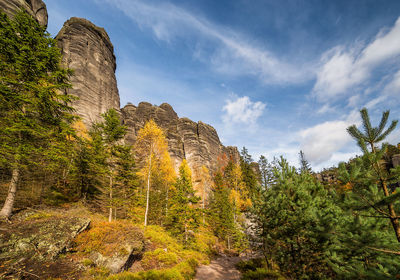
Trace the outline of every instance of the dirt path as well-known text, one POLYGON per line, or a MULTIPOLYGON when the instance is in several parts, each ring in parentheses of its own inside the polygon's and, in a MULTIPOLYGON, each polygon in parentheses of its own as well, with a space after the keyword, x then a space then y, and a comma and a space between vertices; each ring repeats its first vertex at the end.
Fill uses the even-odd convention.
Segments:
POLYGON ((235 264, 242 259, 238 257, 220 257, 210 262, 212 263, 208 265, 203 265, 198 268, 196 273, 195 280, 240 280, 240 272, 235 268, 235 264))

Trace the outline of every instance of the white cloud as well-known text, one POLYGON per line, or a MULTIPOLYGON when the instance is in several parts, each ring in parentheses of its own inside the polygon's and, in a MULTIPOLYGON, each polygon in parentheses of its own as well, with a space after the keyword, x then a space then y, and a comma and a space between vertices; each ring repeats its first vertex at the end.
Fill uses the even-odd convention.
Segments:
POLYGON ((299 134, 301 141, 301 150, 303 150, 309 161, 313 164, 319 164, 329 160, 332 158, 333 154, 342 148, 351 141, 351 137, 347 134, 346 128, 352 124, 345 121, 329 121, 301 131, 299 134))
POLYGON ((302 71, 298 71, 299 67, 279 59, 272 53, 264 48, 258 47, 256 43, 246 38, 240 34, 229 29, 217 25, 203 18, 177 6, 169 3, 154 3, 135 0, 105 0, 110 4, 119 9, 134 21, 142 28, 151 30, 157 39, 171 43, 176 38, 182 38, 195 46, 194 57, 210 65, 215 70, 224 74, 237 75, 256 75, 263 83, 270 84, 302 83, 313 76, 309 67, 302 67, 302 71))
POLYGON ((353 87, 361 85, 367 81, 375 68, 390 60, 400 55, 400 17, 388 32, 381 31, 371 43, 361 49, 355 48, 348 50, 342 47, 336 47, 325 54, 321 60, 322 64, 321 68, 317 75, 317 80, 313 89, 313 95, 320 101, 334 100, 350 93, 353 87))
POLYGON ((240 123, 247 124, 251 125, 256 123, 257 119, 262 115, 266 106, 267 105, 259 101, 257 102, 252 102, 248 96, 241 97, 236 97, 236 100, 227 100, 226 105, 222 108, 225 113, 223 116, 223 120, 225 124, 236 123, 240 123))
MULTIPOLYGON (((299 131, 298 134, 300 141, 300 147, 305 154, 307 159, 316 167, 320 167, 328 163, 337 162, 339 159, 344 161, 347 154, 355 154, 356 150, 347 150, 348 146, 352 140, 346 129, 353 124, 358 125, 360 124, 360 116, 359 111, 355 110, 350 112, 346 119, 342 120, 327 121, 309 128, 299 131)), ((353 144, 352 148, 355 148, 354 143, 353 144)))

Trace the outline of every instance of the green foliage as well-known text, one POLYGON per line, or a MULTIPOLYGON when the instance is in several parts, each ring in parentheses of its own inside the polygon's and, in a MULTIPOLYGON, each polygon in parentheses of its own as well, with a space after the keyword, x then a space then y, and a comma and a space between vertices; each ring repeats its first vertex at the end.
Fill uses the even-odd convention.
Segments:
POLYGON ((397 169, 387 170, 384 158, 387 152, 387 145, 383 144, 380 148, 376 147, 377 143, 383 140, 395 127, 398 121, 393 121, 388 129, 384 131, 389 115, 388 111, 384 112, 378 127, 372 127, 365 107, 361 112, 363 122, 364 134, 354 126, 348 127, 348 132, 356 139, 364 154, 347 164, 341 163, 339 167, 339 179, 346 187, 339 202, 341 207, 349 213, 341 221, 341 225, 338 229, 338 241, 330 256, 331 264, 338 275, 345 279, 357 276, 366 278, 381 279, 395 278, 399 273, 400 269, 398 265, 399 257, 396 253, 400 236, 399 220, 396 213, 400 212, 399 194, 397 189, 390 187, 389 183, 397 183, 400 173, 397 169), (368 143, 370 149, 366 148, 368 143))
POLYGON ((251 259, 247 261, 240 261, 240 262, 236 264, 236 268, 242 273, 241 278, 243 280, 255 280, 274 279, 281 280, 286 279, 280 275, 280 273, 271 270, 267 268, 267 264, 265 260, 266 259, 262 259, 258 258, 259 259, 251 259))
POLYGON ((167 223, 167 227, 171 232, 182 240, 186 245, 194 236, 194 231, 198 228, 199 224, 200 213, 199 209, 194 207, 199 202, 200 198, 196 196, 193 188, 190 168, 187 164, 186 160, 183 160, 179 170, 179 176, 176 181, 175 186, 171 191, 171 199, 169 202, 170 205, 168 210, 167 223))
POLYGON ((31 163, 34 156, 62 157, 51 148, 51 152, 45 150, 53 146, 51 140, 66 141, 66 136, 72 133, 69 125, 73 119, 72 109, 69 105, 73 97, 61 91, 71 86, 67 81, 71 71, 60 67, 61 54, 56 46, 56 42, 30 15, 21 11, 16 14, 14 20, 10 20, 4 13, 0 14, 0 142, 1 161, 15 167, 31 163))
POLYGON ((270 163, 268 161, 263 155, 261 155, 259 160, 258 163, 260 171, 261 178, 260 179, 262 188, 265 190, 269 188, 273 183, 274 181, 273 170, 273 165, 270 163))
POLYGON ((300 169, 300 173, 311 173, 312 170, 310 165, 306 158, 305 157, 304 152, 301 150, 299 153, 300 169))
POLYGON ((74 99, 64 91, 70 87, 68 79, 72 72, 60 67, 61 54, 54 39, 30 15, 23 11, 19 11, 11 21, 4 13, 0 13, 0 167, 12 170, 12 177, 10 181, 10 192, 1 212, 2 216, 9 216, 14 205, 16 188, 23 174, 30 170, 39 169, 43 176, 51 174, 53 184, 57 187, 64 183, 63 174, 71 156, 71 144, 68 138, 75 133, 70 125, 75 118, 72 114, 73 110, 69 103, 74 99))
POLYGON ((282 271, 297 279, 326 279, 333 275, 333 271, 329 266, 325 253, 329 250, 334 238, 333 233, 342 213, 341 209, 334 203, 334 197, 308 173, 298 174, 294 167, 289 166, 286 160, 281 158, 274 170, 275 184, 269 189, 259 194, 263 197, 255 202, 252 216, 258 228, 261 248, 268 261, 276 263, 282 271))
POLYGON ((244 249, 247 245, 247 240, 243 228, 244 227, 240 218, 240 212, 231 196, 234 190, 229 187, 232 180, 231 173, 234 166, 228 163, 223 174, 219 171, 214 178, 214 187, 210 196, 209 209, 209 217, 208 221, 214 233, 219 239, 224 241, 229 250, 234 249, 244 249))
POLYGON ((252 166, 253 161, 246 148, 244 146, 240 153, 241 155, 240 163, 242 174, 242 179, 245 184, 247 187, 248 192, 250 193, 250 197, 253 196, 253 195, 256 190, 259 183, 257 177, 257 176, 252 166))

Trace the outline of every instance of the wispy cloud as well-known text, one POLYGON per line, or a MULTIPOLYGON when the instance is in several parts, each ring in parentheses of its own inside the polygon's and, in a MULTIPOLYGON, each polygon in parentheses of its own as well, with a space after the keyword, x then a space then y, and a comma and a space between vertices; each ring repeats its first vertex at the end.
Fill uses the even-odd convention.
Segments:
POLYGON ((226 74, 233 75, 253 75, 257 77, 265 84, 274 84, 301 83, 312 77, 310 69, 304 66, 302 71, 298 71, 299 67, 291 64, 280 59, 270 51, 261 47, 257 47, 257 43, 232 30, 213 23, 204 18, 170 3, 163 3, 145 2, 134 0, 106 0, 106 2, 119 9, 135 22, 143 29, 150 29, 158 40, 160 40, 171 43, 177 38, 186 40, 195 47, 194 56, 204 62, 210 64, 213 70, 226 74))
POLYGON ((223 108, 224 113, 223 119, 224 123, 228 124, 233 123, 239 123, 247 125, 251 125, 255 124, 258 118, 262 115, 266 106, 267 105, 259 101, 257 102, 252 102, 248 96, 238 97, 236 95, 235 100, 227 100, 226 104, 223 108))
POLYGON ((395 62, 389 60, 400 56, 400 17, 393 27, 388 30, 381 30, 374 40, 365 46, 361 47, 346 48, 342 46, 336 47, 327 52, 321 60, 322 64, 321 68, 317 75, 317 80, 313 89, 313 95, 320 101, 336 100, 339 98, 349 94, 354 87, 359 86, 366 82, 371 76, 373 71, 385 63, 391 65, 395 62))

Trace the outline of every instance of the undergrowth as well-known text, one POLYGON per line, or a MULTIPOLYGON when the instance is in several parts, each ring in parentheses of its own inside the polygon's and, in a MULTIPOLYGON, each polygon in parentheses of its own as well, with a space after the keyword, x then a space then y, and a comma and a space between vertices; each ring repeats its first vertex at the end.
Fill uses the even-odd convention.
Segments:
POLYGON ((236 268, 242 273, 241 280, 286 280, 278 271, 271 270, 267 268, 267 264, 264 259, 260 258, 252 259, 245 261, 241 261, 236 264, 236 268))

